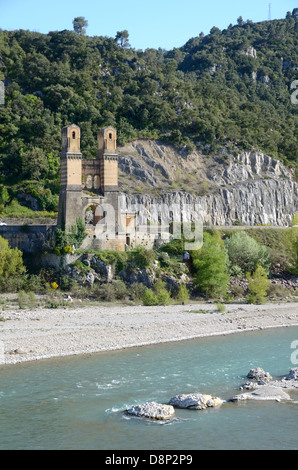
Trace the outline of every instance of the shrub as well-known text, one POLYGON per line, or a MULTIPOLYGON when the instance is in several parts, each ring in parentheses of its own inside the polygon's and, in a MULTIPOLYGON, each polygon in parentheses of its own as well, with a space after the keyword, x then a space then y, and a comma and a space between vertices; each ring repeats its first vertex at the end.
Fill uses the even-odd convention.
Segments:
POLYGON ((100 293, 103 300, 110 302, 115 301, 116 297, 115 293, 115 289, 113 285, 114 284, 108 283, 106 284, 104 284, 102 288, 100 293))
POLYGON ((185 251, 184 246, 185 241, 181 238, 177 238, 166 244, 162 247, 159 250, 159 251, 174 255, 182 255, 184 252, 185 251))
POLYGON ((23 275, 25 274, 26 270, 23 264, 22 252, 16 248, 10 248, 9 244, 7 240, 0 236, 0 290, 18 290, 19 284, 23 284, 23 275))
POLYGON ((157 297, 156 295, 151 289, 147 288, 146 289, 143 296, 143 304, 146 306, 153 306, 158 304, 157 297))
POLYGON ((226 306, 224 304, 220 303, 216 303, 216 305, 218 312, 223 313, 225 312, 226 308, 226 306))
POLYGON ((118 280, 113 283, 113 285, 116 299, 121 300, 125 299, 128 295, 128 290, 124 282, 120 280, 118 280))
POLYGON ((149 267, 151 267, 156 258, 156 254, 154 250, 147 250, 146 248, 142 247, 138 247, 130 252, 129 255, 130 260, 132 264, 139 268, 143 269, 149 267))
POLYGON ((21 290, 18 295, 18 304, 20 309, 23 309, 27 307, 31 309, 35 307, 36 305, 36 298, 34 293, 33 292, 29 292, 27 293, 23 290, 21 290))
POLYGON ((261 265, 257 265, 257 268, 252 275, 249 271, 246 275, 248 282, 250 293, 248 297, 248 303, 256 303, 258 304, 265 303, 268 289, 269 289, 271 282, 267 280, 267 275, 265 269, 261 265))
POLYGON ((189 292, 185 284, 181 284, 179 287, 176 297, 176 300, 183 305, 188 303, 189 301, 189 292))
POLYGON ((137 303, 141 302, 143 298, 145 293, 146 287, 144 284, 135 282, 131 285, 130 292, 132 299, 135 303, 137 303))
POLYGON ((157 304, 160 305, 170 305, 172 302, 171 296, 168 290, 166 289, 160 289, 156 295, 157 299, 157 304))
POLYGON ((262 266, 268 275, 270 264, 270 256, 268 250, 264 245, 260 245, 255 239, 251 237, 244 231, 234 233, 230 238, 225 240, 225 246, 228 254, 229 262, 229 271, 231 276, 238 277, 243 276, 247 271, 254 272, 258 264, 262 266))
POLYGON ((267 295, 270 297, 272 297, 277 298, 275 297, 283 298, 287 297, 290 295, 290 291, 285 287, 281 285, 273 284, 272 283, 269 287, 268 291, 267 289, 267 295))
POLYGON ((243 297, 244 295, 244 288, 242 286, 236 285, 232 285, 230 288, 231 294, 235 297, 243 297))
POLYGON ((288 259, 288 263, 287 267, 289 271, 293 274, 298 274, 298 227, 294 226, 287 230, 284 234, 284 244, 288 259))
POLYGON ((170 305, 172 301, 170 293, 166 288, 166 285, 164 281, 160 280, 159 280, 154 283, 154 284, 152 289, 146 288, 146 289, 143 296, 143 301, 144 305, 152 306, 153 305, 170 305))
POLYGON ((77 248, 79 248, 86 237, 87 235, 85 230, 85 226, 84 222, 82 218, 77 218, 76 220, 76 224, 72 226, 71 226, 69 235, 68 233, 67 236, 68 243, 65 245, 69 244, 74 246, 77 248))
POLYGON ((197 251, 193 251, 191 255, 195 272, 195 283, 200 290, 209 297, 220 297, 226 294, 228 289, 229 276, 227 270, 227 257, 225 249, 220 240, 217 234, 212 235, 208 233, 204 233, 204 242, 202 248, 197 251))

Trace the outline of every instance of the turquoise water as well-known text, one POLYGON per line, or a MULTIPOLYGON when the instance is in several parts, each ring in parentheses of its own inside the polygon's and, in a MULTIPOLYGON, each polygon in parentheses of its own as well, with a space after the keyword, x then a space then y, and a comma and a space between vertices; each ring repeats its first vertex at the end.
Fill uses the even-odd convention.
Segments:
POLYGON ((298 340, 298 327, 252 332, 130 349, 122 351, 10 366, 0 368, 0 449, 87 449, 122 450, 268 449, 297 449, 298 394, 291 394, 294 401, 290 403, 264 402, 228 403, 218 408, 202 411, 176 410, 176 417, 168 422, 158 422, 127 416, 122 411, 131 405, 151 401, 166 403, 174 394, 195 392, 208 393, 227 399, 239 391, 239 387, 246 379, 246 375, 250 368, 260 366, 275 376, 287 374, 291 367, 292 341, 298 340))

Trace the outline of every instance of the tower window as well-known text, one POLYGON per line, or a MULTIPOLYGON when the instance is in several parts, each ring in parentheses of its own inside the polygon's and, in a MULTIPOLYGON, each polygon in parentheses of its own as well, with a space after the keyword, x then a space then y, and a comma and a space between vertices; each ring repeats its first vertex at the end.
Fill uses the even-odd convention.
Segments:
POLYGON ((75 136, 75 131, 73 131, 72 134, 72 138, 75 139, 76 135, 75 136))
POLYGON ((109 133, 109 139, 112 140, 112 133, 109 133))

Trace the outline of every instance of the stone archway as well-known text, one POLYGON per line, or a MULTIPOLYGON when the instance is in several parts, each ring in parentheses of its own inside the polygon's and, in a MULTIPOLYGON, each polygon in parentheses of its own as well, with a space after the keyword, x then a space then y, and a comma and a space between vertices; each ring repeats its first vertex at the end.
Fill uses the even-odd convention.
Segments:
POLYGON ((85 208, 84 213, 84 220, 86 228, 92 228, 96 225, 95 222, 95 213, 97 206, 96 204, 90 204, 85 208))
POLYGON ((87 228, 95 227, 98 224, 105 224, 106 212, 104 209, 101 204, 94 203, 90 203, 84 210, 84 218, 85 224, 87 228))

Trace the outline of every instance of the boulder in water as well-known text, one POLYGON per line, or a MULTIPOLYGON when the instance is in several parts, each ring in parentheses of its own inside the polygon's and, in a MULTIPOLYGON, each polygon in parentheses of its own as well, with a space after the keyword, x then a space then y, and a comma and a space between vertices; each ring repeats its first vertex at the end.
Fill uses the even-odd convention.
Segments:
POLYGON ((170 399, 169 404, 175 407, 180 408, 184 408, 197 410, 201 410, 205 409, 209 407, 215 407, 221 405, 224 401, 217 397, 212 397, 211 395, 198 393, 193 393, 191 394, 180 394, 175 396, 170 399))
POLYGON ((253 369, 252 369, 248 372, 247 377, 247 378, 252 379, 257 381, 268 382, 272 380, 272 378, 269 372, 265 372, 262 368, 258 367, 253 369))
POLYGON ((291 400, 290 396, 285 392, 282 388, 270 385, 263 385, 252 391, 240 394, 234 396, 230 400, 235 402, 249 400, 272 400, 276 401, 291 400))
POLYGON ((170 419, 174 416, 175 412, 173 406, 161 404, 154 402, 146 402, 145 404, 132 406, 132 407, 126 410, 127 414, 136 416, 149 418, 159 420, 165 420, 170 419))

